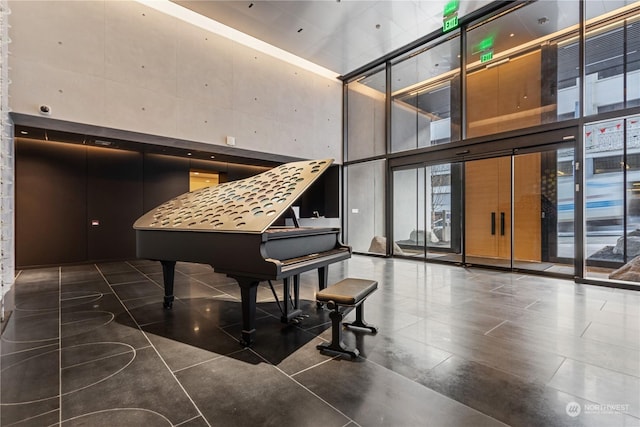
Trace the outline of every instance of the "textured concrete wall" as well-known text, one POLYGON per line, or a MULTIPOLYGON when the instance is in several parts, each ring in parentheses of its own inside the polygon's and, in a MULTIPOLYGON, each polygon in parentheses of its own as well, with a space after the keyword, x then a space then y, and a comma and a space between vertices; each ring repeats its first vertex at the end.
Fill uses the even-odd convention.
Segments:
MULTIPOLYGON (((13 126, 8 114, 8 45, 9 41, 8 34, 8 4, 3 0, 0 3, 0 301, 0 320, 4 319, 4 311, 7 304, 5 296, 11 288, 13 283, 15 266, 14 247, 14 159, 13 140, 13 126)), ((11 309, 11 302, 7 308, 11 309)))
POLYGON ((218 145, 224 145, 226 136, 235 136, 237 148, 303 158, 332 158, 341 163, 342 89, 341 82, 323 77, 132 1, 11 1, 10 34, 12 41, 10 52, 10 108, 17 113, 39 116, 38 106, 45 103, 51 107, 51 118, 72 122, 218 145))

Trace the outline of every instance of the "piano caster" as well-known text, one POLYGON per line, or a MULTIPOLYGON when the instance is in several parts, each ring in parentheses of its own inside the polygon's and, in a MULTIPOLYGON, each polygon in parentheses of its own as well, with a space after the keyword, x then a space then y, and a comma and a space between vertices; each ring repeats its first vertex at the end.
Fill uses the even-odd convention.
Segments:
POLYGON ((253 339, 255 334, 255 329, 249 330, 251 331, 242 330, 241 336, 239 340, 240 345, 243 347, 251 347, 254 341, 253 339))
POLYGON ((173 295, 171 296, 166 296, 164 297, 163 308, 168 309, 172 309, 174 297, 173 295))

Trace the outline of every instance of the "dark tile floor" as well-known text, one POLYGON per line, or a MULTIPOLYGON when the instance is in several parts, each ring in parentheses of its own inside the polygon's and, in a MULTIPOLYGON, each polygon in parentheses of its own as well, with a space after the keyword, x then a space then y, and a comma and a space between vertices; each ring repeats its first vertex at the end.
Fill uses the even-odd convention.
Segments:
POLYGON ((640 292, 602 288, 554 279, 401 260, 356 256, 330 268, 330 283, 347 276, 378 279, 380 289, 365 302, 365 319, 379 327, 378 335, 345 331, 345 342, 360 347, 361 357, 354 361, 322 355, 314 346, 330 337, 328 312, 314 307, 315 273, 302 275, 302 304, 308 316, 300 325, 283 325, 268 284, 260 286, 256 342, 252 348, 242 348, 238 342, 240 331, 239 289, 234 281, 202 265, 178 263, 176 276, 176 300, 172 311, 163 311, 160 263, 137 261, 19 271, 16 282, 16 307, 1 338, 1 426, 393 426, 640 426, 640 292))

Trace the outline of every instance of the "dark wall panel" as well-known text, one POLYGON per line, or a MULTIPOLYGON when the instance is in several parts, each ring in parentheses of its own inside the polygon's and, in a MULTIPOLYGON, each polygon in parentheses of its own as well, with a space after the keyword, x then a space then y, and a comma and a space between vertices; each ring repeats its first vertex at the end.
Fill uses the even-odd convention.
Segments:
POLYGON ((86 151, 84 147, 53 142, 26 140, 16 141, 16 166, 15 183, 16 205, 16 267, 44 265, 57 265, 85 260, 87 256, 86 197, 86 151))
POLYGON ((90 261, 125 259, 135 258, 135 233, 132 227, 135 220, 143 214, 143 194, 142 173, 143 157, 142 153, 130 151, 94 148, 90 146, 87 150, 87 183, 88 187, 87 198, 88 255, 90 261))
POLYGON ((300 206, 300 217, 307 218, 315 216, 316 211, 319 216, 330 218, 339 218, 340 178, 340 169, 338 165, 333 165, 324 172, 299 199, 295 204, 300 206))
POLYGON ((190 163, 189 159, 163 155, 145 154, 144 159, 144 180, 143 209, 145 213, 168 200, 189 191, 189 177, 190 163))
POLYGON ((219 172, 223 182, 252 176, 270 168, 235 165, 219 162, 73 144, 16 138, 16 263, 19 268, 39 266, 130 259, 135 258, 135 232, 132 227, 136 219, 162 203, 189 190, 189 170, 195 169, 219 172))

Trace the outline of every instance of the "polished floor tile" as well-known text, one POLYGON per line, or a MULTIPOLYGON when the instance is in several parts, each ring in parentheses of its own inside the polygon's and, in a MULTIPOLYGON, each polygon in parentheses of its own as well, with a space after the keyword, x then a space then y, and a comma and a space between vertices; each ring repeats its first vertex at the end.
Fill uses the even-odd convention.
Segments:
MULTIPOLYGON (((566 280, 397 259, 356 256, 329 267, 329 283, 348 277, 376 279, 380 287, 364 302, 364 320, 380 328, 377 334, 355 329, 343 329, 344 344, 359 348, 361 356, 354 361, 320 353, 315 346, 332 339, 329 309, 316 306, 317 274, 311 271, 301 274, 300 307, 305 315, 290 324, 281 323, 282 282, 260 283, 257 299, 255 343, 250 349, 239 345, 242 320, 239 288, 235 281, 205 265, 179 262, 176 266, 175 301, 171 310, 163 309, 162 269, 159 262, 137 260, 18 271, 15 288, 16 306, 0 339, 0 426, 178 426, 182 427, 227 426, 338 426, 342 427, 487 426, 640 426, 640 292, 577 284, 566 280)), ((356 310, 346 310, 345 319, 354 320, 356 310)))
POLYGON ((551 381, 549 385, 559 390, 572 393, 584 399, 604 405, 611 404, 620 406, 620 411, 640 419, 640 378, 632 375, 624 374, 570 359, 566 359, 551 381))

